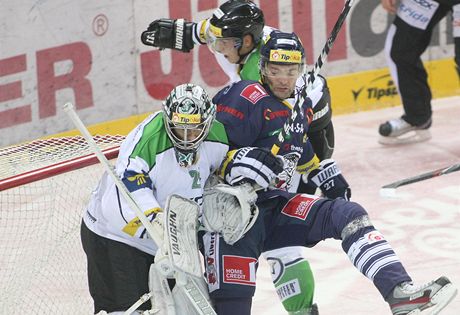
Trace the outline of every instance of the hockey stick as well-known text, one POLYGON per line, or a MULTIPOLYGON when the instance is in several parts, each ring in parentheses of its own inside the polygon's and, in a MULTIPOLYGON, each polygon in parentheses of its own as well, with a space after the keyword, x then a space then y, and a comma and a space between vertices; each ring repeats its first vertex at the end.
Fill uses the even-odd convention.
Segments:
POLYGON ((383 197, 390 197, 395 196, 395 192, 396 188, 406 185, 418 182, 432 178, 458 171, 460 171, 460 162, 459 164, 455 164, 448 167, 439 169, 418 175, 404 179, 382 186, 380 190, 380 195, 383 197))
POLYGON ((153 229, 152 225, 140 208, 124 184, 117 175, 115 171, 90 134, 88 130, 76 113, 73 104, 67 102, 63 107, 64 110, 77 129, 79 130, 98 159, 103 166, 108 175, 111 176, 122 195, 134 211, 141 222, 146 229, 152 239, 159 248, 162 243, 161 235, 153 229))
MULTIPOLYGON (((75 126, 81 133, 109 176, 112 178, 115 184, 129 205, 134 211, 153 241, 159 249, 163 245, 162 236, 154 229, 152 224, 147 218, 128 190, 125 185, 118 176, 115 171, 90 134, 88 130, 75 111, 73 104, 67 103, 62 107, 75 126)), ((181 281, 187 283, 186 293, 193 305, 200 315, 216 315, 212 307, 209 302, 199 289, 193 278, 202 278, 201 270, 194 272, 190 270, 175 271, 177 272, 175 276, 181 281)), ((173 266, 178 267, 173 261, 171 261, 173 266)), ((169 270, 163 270, 166 272, 169 270)))
POLYGON ((307 79, 307 82, 301 90, 297 99, 291 111, 291 114, 286 121, 281 131, 278 135, 277 142, 271 147, 271 152, 276 155, 279 151, 286 138, 289 138, 291 131, 293 128, 293 123, 295 119, 301 112, 301 107, 307 97, 307 93, 318 75, 321 68, 326 60, 330 50, 331 49, 340 30, 353 4, 354 0, 347 0, 342 11, 339 16, 337 21, 332 30, 330 35, 325 44, 320 55, 315 63, 314 67, 307 79))

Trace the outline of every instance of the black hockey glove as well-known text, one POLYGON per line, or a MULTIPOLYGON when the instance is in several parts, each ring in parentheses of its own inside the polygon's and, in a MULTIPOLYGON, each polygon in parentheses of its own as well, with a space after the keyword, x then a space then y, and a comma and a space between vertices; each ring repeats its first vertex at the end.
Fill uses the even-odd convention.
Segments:
POLYGON ((316 186, 320 188, 325 197, 332 199, 339 198, 343 198, 346 200, 350 200, 351 196, 351 191, 347 182, 341 173, 341 172, 336 163, 333 159, 327 159, 320 162, 320 166, 316 169, 311 171, 311 172, 303 176, 307 176, 308 182, 313 182, 316 186))
POLYGON ((223 164, 224 168, 224 178, 227 183, 231 185, 235 185, 246 182, 255 183, 264 188, 266 188, 275 181, 277 175, 283 171, 283 163, 282 159, 275 156, 266 148, 245 147, 240 149, 229 152, 230 162, 228 162, 228 158, 223 164))
POLYGON ((159 47, 157 48, 163 49, 168 48, 178 50, 184 52, 188 52, 194 47, 193 38, 193 26, 195 23, 191 22, 187 22, 183 19, 173 20, 164 18, 153 21, 149 26, 147 30, 142 33, 141 38, 142 43, 148 46, 159 47))

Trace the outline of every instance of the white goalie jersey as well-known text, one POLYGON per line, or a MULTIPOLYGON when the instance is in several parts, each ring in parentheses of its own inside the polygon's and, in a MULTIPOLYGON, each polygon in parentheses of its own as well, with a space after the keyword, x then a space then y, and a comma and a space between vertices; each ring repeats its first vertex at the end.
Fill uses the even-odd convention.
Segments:
MULTIPOLYGON (((129 134, 121 146, 119 156, 116 163, 116 171, 147 218, 152 221, 157 213, 163 209, 168 196, 172 194, 177 194, 194 201, 201 205, 205 181, 219 167, 228 150, 227 138, 222 124, 214 122, 207 137, 198 149, 198 161, 190 167, 179 167, 175 155, 174 148, 165 131, 162 112, 157 112, 149 117, 129 134)), ((147 253, 154 255, 157 249, 134 212, 119 192, 110 176, 104 174, 97 187, 93 192, 83 218, 86 225, 93 232, 101 236, 127 244, 147 253)))

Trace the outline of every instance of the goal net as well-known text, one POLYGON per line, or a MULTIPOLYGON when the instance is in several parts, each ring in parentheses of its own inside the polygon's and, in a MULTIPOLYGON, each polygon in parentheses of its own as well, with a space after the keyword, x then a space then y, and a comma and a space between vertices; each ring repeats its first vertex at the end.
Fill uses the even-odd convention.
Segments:
MULTIPOLYGON (((88 291, 86 269, 86 258, 80 242, 80 232, 81 215, 93 189, 96 185, 103 172, 103 168, 91 152, 84 138, 78 136, 40 140, 0 149, 0 314, 91 314, 93 310, 92 301, 88 291)), ((95 136, 95 140, 108 158, 113 160, 118 154, 118 147, 124 136, 95 136)))

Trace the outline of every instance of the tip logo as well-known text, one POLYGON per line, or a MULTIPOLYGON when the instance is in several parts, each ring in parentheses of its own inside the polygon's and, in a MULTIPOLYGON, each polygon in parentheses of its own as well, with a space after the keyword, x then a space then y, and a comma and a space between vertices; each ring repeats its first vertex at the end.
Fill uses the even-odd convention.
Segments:
POLYGON ((187 114, 173 113, 172 117, 172 121, 173 123, 186 124, 199 124, 201 121, 201 115, 199 114, 187 114))
POLYGON ((300 51, 296 51, 276 50, 271 50, 270 52, 270 56, 269 61, 276 62, 297 63, 301 63, 301 53, 300 51))
POLYGON ((397 87, 394 83, 389 74, 380 76, 372 80, 367 84, 363 86, 356 90, 352 90, 354 101, 357 101, 361 94, 365 98, 369 100, 379 100, 384 97, 394 97, 398 95, 397 87), (361 92, 365 91, 365 93, 361 92))

